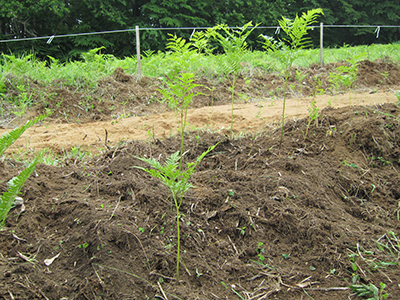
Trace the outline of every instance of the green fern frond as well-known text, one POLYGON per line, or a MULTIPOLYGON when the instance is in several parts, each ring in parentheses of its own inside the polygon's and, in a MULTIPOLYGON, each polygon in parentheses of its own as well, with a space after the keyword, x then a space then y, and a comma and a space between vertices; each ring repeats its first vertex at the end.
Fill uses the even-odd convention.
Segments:
POLYGON ((3 226, 8 214, 14 203, 15 197, 17 197, 19 193, 25 182, 33 172, 35 169, 36 165, 42 161, 42 158, 45 151, 41 151, 37 157, 32 161, 28 167, 21 172, 18 176, 14 177, 8 182, 9 186, 8 191, 4 192, 2 196, 0 196, 0 228, 3 226))
POLYGON ((48 115, 42 115, 32 120, 30 120, 24 125, 20 127, 16 128, 5 134, 0 138, 0 157, 1 157, 5 150, 15 142, 27 129, 41 121, 51 114, 46 114, 48 115))

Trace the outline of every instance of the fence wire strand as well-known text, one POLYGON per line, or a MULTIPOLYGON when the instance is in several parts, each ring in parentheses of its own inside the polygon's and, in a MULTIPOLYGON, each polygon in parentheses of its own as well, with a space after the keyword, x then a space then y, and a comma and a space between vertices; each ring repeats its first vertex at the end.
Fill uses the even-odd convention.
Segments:
MULTIPOLYGON (((131 32, 136 30, 136 28, 131 28, 129 29, 112 30, 106 31, 102 31, 79 33, 68 34, 56 35, 52 35, 37 37, 31 37, 14 39, 10 39, 0 40, 0 43, 27 41, 47 39, 47 44, 49 44, 56 38, 74 37, 79 36, 84 36, 105 34, 122 33, 131 32)), ((328 25, 324 24, 323 27, 340 28, 346 27, 349 28, 376 28, 377 38, 379 37, 380 29, 383 28, 400 28, 400 25, 328 25)), ((203 30, 207 30, 213 27, 167 27, 155 28, 149 27, 147 28, 139 28, 140 31, 147 30, 203 30)), ((275 29, 278 34, 281 27, 278 26, 258 26, 257 29, 275 29)), ((310 28, 319 28, 319 26, 310 26, 310 28)), ((241 27, 228 27, 232 29, 240 28, 241 27)))

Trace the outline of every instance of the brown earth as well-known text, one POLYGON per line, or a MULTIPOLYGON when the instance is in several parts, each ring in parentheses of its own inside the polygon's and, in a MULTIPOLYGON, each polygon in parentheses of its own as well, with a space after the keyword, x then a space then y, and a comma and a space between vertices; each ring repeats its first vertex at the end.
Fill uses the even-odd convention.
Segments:
MULTIPOLYGON (((358 80, 343 95, 329 85, 327 72, 335 66, 315 67, 301 70, 306 75, 299 83, 291 82, 283 142, 280 143, 281 81, 278 75, 253 76, 248 84, 242 79, 237 86, 234 119, 235 138, 230 135, 230 93, 225 83, 203 81, 210 89, 203 88, 204 95, 196 99, 188 119, 190 131, 185 136, 185 162, 192 162, 211 145, 219 144, 199 165, 190 180, 195 187, 185 194, 181 210, 182 255, 179 282, 175 279, 177 231, 169 191, 164 185, 134 166, 149 167, 135 157, 153 157, 162 161, 181 148, 176 135, 176 117, 163 105, 157 104, 159 81, 147 78, 137 79, 118 70, 113 76, 103 80, 93 92, 86 93, 66 87, 43 87, 36 83, 37 89, 48 88, 47 102, 29 111, 25 118, 44 112, 46 107, 56 111, 44 126, 31 128, 10 150, 42 149, 47 147, 58 153, 81 144, 100 154, 84 162, 74 159, 65 160, 61 166, 39 165, 22 190, 23 205, 14 207, 0 233, 0 296, 4 299, 308 299, 357 299, 348 287, 353 283, 379 286, 384 282, 390 299, 400 299, 399 273, 400 233, 400 178, 399 174, 400 112, 392 91, 400 81, 398 64, 366 61, 360 64, 358 80), (309 97, 320 92, 321 87, 327 94, 316 97, 317 106, 321 109, 317 124, 311 122, 307 135, 309 97), (105 129, 109 135, 105 143, 105 129)), ((8 181, 22 169, 23 165, 7 158, 1 161, 0 190, 5 192, 8 181)), ((3 116, 3 127, 12 127, 24 120, 3 116)))

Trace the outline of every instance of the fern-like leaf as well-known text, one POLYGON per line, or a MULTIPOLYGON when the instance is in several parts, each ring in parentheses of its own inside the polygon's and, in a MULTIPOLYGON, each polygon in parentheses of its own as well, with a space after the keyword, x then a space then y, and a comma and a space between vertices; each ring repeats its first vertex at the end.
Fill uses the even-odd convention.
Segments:
POLYGON ((27 129, 41 121, 48 116, 50 115, 48 114, 46 115, 42 115, 32 120, 30 120, 24 125, 20 127, 16 128, 5 134, 1 136, 0 141, 0 157, 1 157, 5 150, 15 142, 27 129))
POLYGON ((41 151, 37 157, 32 161, 28 167, 21 172, 18 176, 14 177, 8 182, 9 186, 8 191, 4 192, 2 196, 0 196, 0 228, 3 226, 8 214, 14 203, 15 197, 17 197, 19 193, 25 182, 29 177, 35 169, 36 165, 41 162, 43 155, 45 151, 41 151))

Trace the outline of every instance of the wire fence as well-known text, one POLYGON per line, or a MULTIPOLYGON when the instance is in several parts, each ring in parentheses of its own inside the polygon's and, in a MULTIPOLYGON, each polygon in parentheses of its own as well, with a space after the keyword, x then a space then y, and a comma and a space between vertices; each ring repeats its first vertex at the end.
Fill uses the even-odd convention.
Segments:
MULTIPOLYGON (((0 40, 0 43, 18 42, 25 41, 29 41, 47 39, 47 43, 51 43, 54 38, 63 38, 70 37, 85 36, 107 34, 123 33, 137 31, 136 26, 135 28, 127 29, 116 30, 102 31, 79 33, 56 35, 51 35, 36 37, 21 38, 11 39, 6 39, 0 40)), ((378 39, 381 28, 400 28, 400 25, 329 25, 321 23, 323 27, 330 28, 376 28, 375 32, 376 32, 378 39)), ((167 27, 161 28, 143 27, 139 27, 139 31, 152 30, 165 30, 169 31, 180 30, 207 30, 213 27, 167 27)), ((281 26, 258 26, 257 29, 275 29, 278 34, 281 26)), ((310 26, 309 28, 316 29, 314 28, 319 28, 322 26, 310 26)), ((238 27, 228 27, 234 29, 238 27)))
MULTIPOLYGON (((143 27, 136 26, 135 28, 127 29, 103 31, 79 33, 46 36, 22 38, 0 40, 0 43, 7 43, 38 40, 42 40, 47 39, 46 43, 50 44, 54 39, 72 37, 96 35, 111 34, 132 32, 136 31, 136 48, 138 63, 138 74, 141 75, 141 62, 140 56, 141 52, 140 45, 140 31, 158 30, 163 31, 188 30, 192 30, 192 35, 197 30, 206 30, 213 27, 167 27, 163 28, 143 27)), ((321 23, 319 26, 309 26, 310 29, 320 29, 320 64, 323 65, 324 30, 324 28, 375 28, 374 33, 378 39, 382 28, 400 28, 400 25, 329 25, 321 23)), ((280 30, 280 26, 258 26, 257 29, 275 29, 275 34, 279 34, 280 30)), ((239 27, 228 27, 232 29, 236 29, 239 27)))

